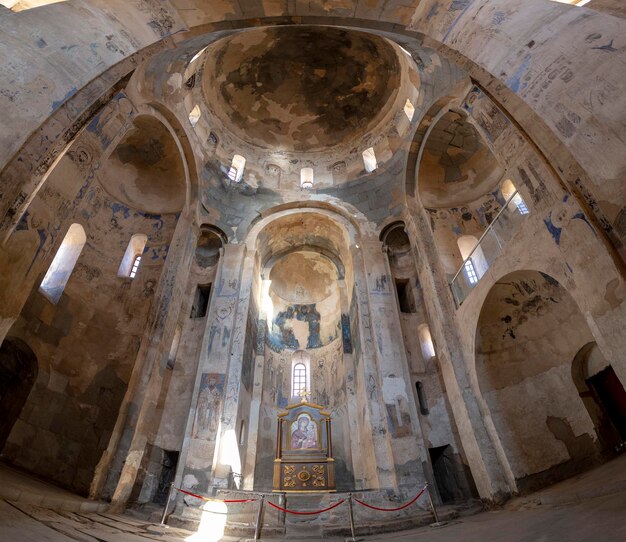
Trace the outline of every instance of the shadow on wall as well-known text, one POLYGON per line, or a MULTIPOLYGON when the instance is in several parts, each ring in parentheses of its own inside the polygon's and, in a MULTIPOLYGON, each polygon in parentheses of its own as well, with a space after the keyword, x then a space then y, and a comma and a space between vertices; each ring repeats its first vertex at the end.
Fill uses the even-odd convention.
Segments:
POLYGON ((26 343, 17 338, 7 337, 0 347, 0 450, 2 450, 11 431, 20 414, 37 377, 38 369, 38 364, 36 356, 26 343))

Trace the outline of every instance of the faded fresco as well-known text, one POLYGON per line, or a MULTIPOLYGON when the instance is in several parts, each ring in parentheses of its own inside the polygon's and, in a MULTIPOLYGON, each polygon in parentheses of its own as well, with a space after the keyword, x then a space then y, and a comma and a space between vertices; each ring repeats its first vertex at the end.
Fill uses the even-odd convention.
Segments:
POLYGON ((211 439, 215 438, 219 423, 220 409, 223 396, 225 376, 224 374, 210 373, 203 373, 201 379, 200 388, 196 410, 196 417, 194 422, 193 433, 194 438, 203 439, 211 439))

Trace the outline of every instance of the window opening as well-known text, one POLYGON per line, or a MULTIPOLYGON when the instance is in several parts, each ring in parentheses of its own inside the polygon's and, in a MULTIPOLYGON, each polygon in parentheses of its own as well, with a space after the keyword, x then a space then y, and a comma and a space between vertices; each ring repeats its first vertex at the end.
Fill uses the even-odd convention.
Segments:
POLYGON ((239 437, 239 445, 242 446, 244 445, 245 429, 245 421, 241 420, 240 424, 239 437))
POLYGON ((306 388, 306 366, 302 363, 298 363, 294 366, 293 373, 293 384, 294 396, 303 396, 303 393, 307 391, 306 388))
POLYGON ((469 284, 474 285, 478 283, 478 277, 472 261, 471 259, 467 259, 464 264, 464 271, 467 278, 469 284))
POLYGON ((433 343, 429 327, 427 324, 421 324, 418 328, 418 336, 423 357, 425 361, 428 361, 435 356, 434 344, 433 343))
POLYGON ((363 159, 366 171, 371 172, 377 169, 378 165, 374 149, 371 147, 362 152, 363 159))
POLYGON ((415 109, 413 105, 409 99, 407 99, 404 106, 404 112, 409 120, 410 121, 412 121, 415 111, 415 109))
POLYGON ((521 215, 525 215, 529 214, 529 209, 521 195, 517 190, 515 186, 509 178, 502 183, 501 190, 503 197, 507 201, 511 200, 511 204, 515 205, 515 206, 521 215))
POLYGON ((195 127, 199 120, 201 116, 201 111, 199 105, 195 105, 191 112, 189 114, 189 121, 192 127, 195 127))
POLYGON ((58 302, 61 296, 86 242, 86 237, 84 229, 80 224, 74 223, 69 228, 49 268, 40 285, 39 290, 46 298, 54 304, 58 302))
POLYGON ((418 399, 420 410, 421 415, 428 415, 429 411, 428 404, 423 385, 422 381, 416 381, 416 388, 418 399))
POLYGON ((142 255, 144 251, 147 240, 147 236, 144 234, 135 234, 131 237, 119 267, 117 275, 120 277, 125 277, 134 278, 137 274, 142 255))
POLYGON ((412 290, 409 283, 408 279, 395 279, 396 289, 399 303, 400 311, 403 313, 415 313, 416 311, 415 303, 412 290))
POLYGON ((206 316, 208 308, 210 296, 211 288, 211 283, 206 285, 198 285, 196 291, 194 298, 193 304, 191 309, 190 318, 202 318, 206 316))
POLYGON ((167 369, 173 370, 179 346, 182 332, 182 328, 179 324, 176 328, 168 356, 166 364, 167 369))
POLYGON ((313 186, 314 178, 314 173, 312 168, 301 168, 301 180, 300 184, 302 189, 310 190, 313 186))
POLYGON ((235 154, 228 172, 228 178, 233 182, 240 182, 242 179, 246 162, 246 160, 242 155, 235 154))

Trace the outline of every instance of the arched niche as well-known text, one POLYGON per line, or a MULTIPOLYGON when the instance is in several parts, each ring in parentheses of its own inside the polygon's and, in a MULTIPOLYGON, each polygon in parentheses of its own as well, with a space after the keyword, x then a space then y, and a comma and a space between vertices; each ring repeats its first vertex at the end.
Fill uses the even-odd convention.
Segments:
POLYGON ((18 418, 35 382, 38 372, 38 364, 36 356, 29 346, 23 341, 14 337, 7 337, 0 347, 0 451, 3 448, 11 430, 18 418))
POLYGON ((186 170, 176 141, 166 126, 158 118, 148 115, 140 115, 134 119, 132 127, 119 142, 103 166, 100 174, 104 188, 116 199, 131 208, 154 214, 165 214, 178 212, 184 207, 186 195, 186 170))
POLYGON ((200 229, 195 251, 195 262, 202 268, 213 267, 218 263, 220 255, 220 251, 227 242, 227 239, 224 233, 216 227, 208 225, 203 225, 200 229))
POLYGON ((568 477, 600 460, 601 446, 597 439, 594 423, 581 399, 572 375, 571 363, 579 350, 594 339, 586 320, 572 296, 557 280, 547 274, 531 270, 512 272, 498 280, 488 293, 481 309, 476 331, 475 346, 475 363, 477 380, 513 474, 521 491, 529 491, 568 477))
POLYGON ((474 126, 469 122, 464 114, 450 110, 441 116, 430 130, 424 142, 418 167, 418 192, 423 205, 428 208, 449 208, 465 206, 474 202, 495 189, 505 171, 474 126))

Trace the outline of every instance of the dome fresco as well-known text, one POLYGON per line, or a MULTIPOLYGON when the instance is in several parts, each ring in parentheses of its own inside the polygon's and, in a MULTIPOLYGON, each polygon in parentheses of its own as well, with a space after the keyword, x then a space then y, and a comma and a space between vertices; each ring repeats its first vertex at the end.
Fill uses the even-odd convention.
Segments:
POLYGON ((225 125, 245 141, 272 150, 311 152, 338 145, 363 134, 383 116, 397 92, 400 81, 400 64, 395 50, 387 40, 375 35, 341 29, 317 27, 279 27, 242 32, 219 41, 208 49, 203 79, 203 90, 212 109, 225 125))

